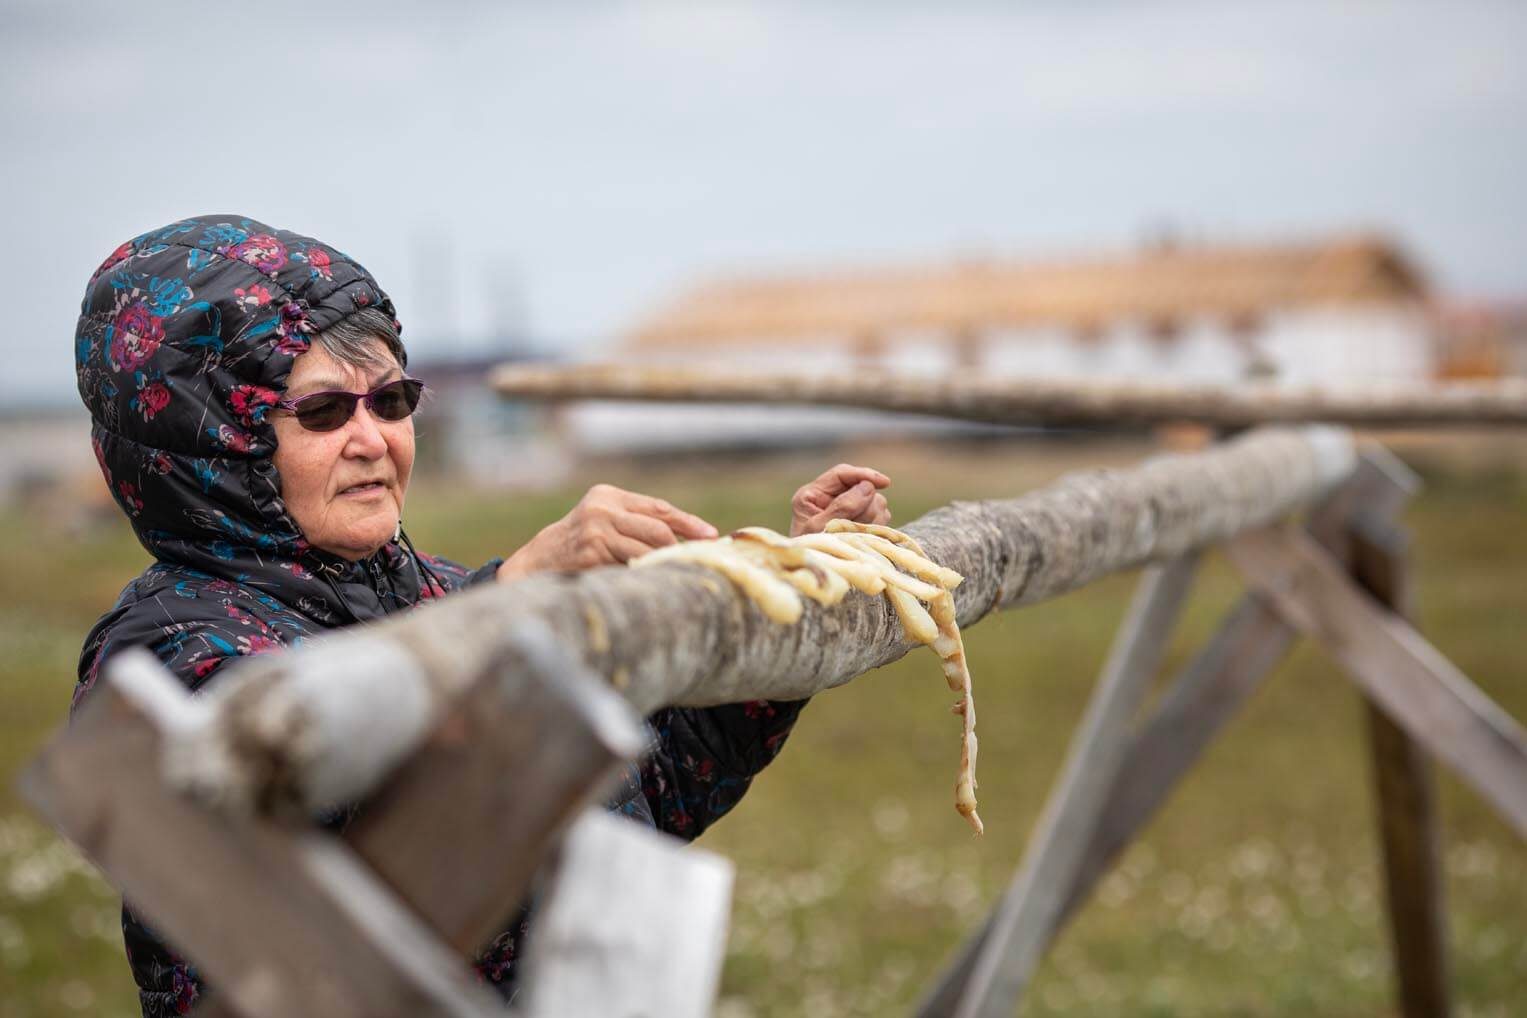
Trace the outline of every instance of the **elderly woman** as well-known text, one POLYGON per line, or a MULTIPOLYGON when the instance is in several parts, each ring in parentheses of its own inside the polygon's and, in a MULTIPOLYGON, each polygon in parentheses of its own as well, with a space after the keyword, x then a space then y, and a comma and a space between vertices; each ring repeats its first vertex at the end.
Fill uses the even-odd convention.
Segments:
MULTIPOLYGON (((87 288, 76 337, 78 386, 93 419, 93 444, 110 489, 154 560, 90 632, 81 657, 75 703, 87 696, 109 657, 127 647, 145 646, 191 689, 203 688, 231 660, 288 646, 337 627, 374 620, 477 583, 506 582, 543 570, 576 570, 622 562, 681 539, 714 537, 713 526, 661 500, 598 484, 570 512, 507 557, 474 570, 414 550, 401 524, 414 458, 414 419, 424 385, 406 374, 407 360, 391 301, 359 263, 315 240, 233 215, 180 221, 122 244, 94 274, 87 288)), ((651 718, 656 749, 629 773, 609 808, 690 839, 736 804, 751 780, 777 753, 803 704, 758 702, 713 708, 664 710, 651 718)), ((185 1013, 203 989, 195 969, 124 905, 124 938, 145 1017, 185 1013)), ((885 475, 842 464, 795 492, 791 532, 819 531, 833 517, 886 522, 885 475)), ((476 960, 484 979, 512 996, 514 954, 526 921, 521 915, 476 960)))

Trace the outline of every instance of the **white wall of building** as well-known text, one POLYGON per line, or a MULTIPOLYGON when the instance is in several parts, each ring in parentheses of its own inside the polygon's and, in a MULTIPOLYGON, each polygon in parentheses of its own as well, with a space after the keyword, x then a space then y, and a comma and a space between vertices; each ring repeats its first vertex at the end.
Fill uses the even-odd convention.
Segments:
MULTIPOLYGON (((1237 338, 1221 319, 1206 317, 1184 320, 1170 337, 1153 336, 1145 322, 1119 322, 1085 342, 1062 328, 995 329, 982 332, 976 347, 978 377, 1205 382, 1232 382, 1246 378, 1255 355, 1271 363, 1274 379, 1291 384, 1346 384, 1378 379, 1424 379, 1432 377, 1434 346, 1427 318, 1419 308, 1387 306, 1290 309, 1267 316, 1246 340, 1237 338)), ((953 428, 944 422, 828 408, 606 403, 576 406, 564 419, 571 439, 586 449, 602 451, 805 442, 860 435, 925 433, 953 428)), ((685 352, 642 361, 749 368, 839 372, 864 366, 861 348, 841 337, 823 335, 819 340, 718 346, 707 351, 702 343, 685 352)), ((935 333, 910 331, 884 337, 877 368, 931 378, 973 369, 961 363, 961 346, 935 333)))

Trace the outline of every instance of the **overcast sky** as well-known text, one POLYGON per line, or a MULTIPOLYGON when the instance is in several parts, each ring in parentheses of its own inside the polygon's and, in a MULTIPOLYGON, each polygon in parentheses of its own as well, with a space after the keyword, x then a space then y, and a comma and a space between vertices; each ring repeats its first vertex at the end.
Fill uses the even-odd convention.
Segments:
POLYGON ((547 344, 605 343, 692 280, 727 270, 926 260, 973 254, 1039 256, 1124 248, 1160 224, 1206 239, 1260 240, 1368 226, 1393 232, 1443 289, 1467 296, 1527 297, 1527 2, 1114 2, 964 3, 847 2, 561 3, 76 3, 63 0, 0 0, 0 291, 6 299, 0 399, 73 398, 69 340, 87 275, 122 239, 185 215, 233 211, 317 236, 360 258, 394 296, 415 351, 481 341, 499 322, 524 324, 547 344))

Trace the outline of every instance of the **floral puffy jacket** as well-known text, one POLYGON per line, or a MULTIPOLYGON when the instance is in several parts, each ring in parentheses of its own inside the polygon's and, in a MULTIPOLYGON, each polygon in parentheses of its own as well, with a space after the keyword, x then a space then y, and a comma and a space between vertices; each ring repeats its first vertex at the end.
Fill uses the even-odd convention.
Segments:
MULTIPOLYGON (((96 270, 87 288, 74 340, 79 391, 93 418, 92 440, 107 485, 155 563, 126 586, 116 604, 91 630, 81 656, 74 706, 88 697, 107 659, 127 647, 149 648, 190 690, 206 688, 227 661, 294 645, 338 627, 375 620, 494 577, 497 561, 474 571, 393 540, 364 562, 348 562, 310 547, 285 508, 271 455, 276 441, 267 415, 310 336, 362 307, 394 308, 374 280, 355 260, 317 241, 237 216, 205 216, 178 222, 125 242, 96 270)), ((760 702, 711 708, 663 710, 651 717, 652 750, 631 768, 609 808, 683 838, 693 838, 740 800, 754 775, 776 756, 803 704, 760 702)), ((127 952, 145 1018, 187 1013, 206 988, 191 961, 196 945, 167 946, 124 902, 123 923, 127 952)), ((529 920, 522 909, 475 959, 481 978, 512 999, 515 955, 529 920)))

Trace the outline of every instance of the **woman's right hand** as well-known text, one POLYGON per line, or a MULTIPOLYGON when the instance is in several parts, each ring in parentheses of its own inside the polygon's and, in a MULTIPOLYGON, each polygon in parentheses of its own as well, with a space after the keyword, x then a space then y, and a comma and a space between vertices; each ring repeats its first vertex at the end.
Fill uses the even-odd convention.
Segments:
POLYGON ((629 561, 655 548, 675 544, 680 539, 706 539, 718 537, 717 529, 698 517, 680 510, 663 500, 627 491, 605 483, 593 486, 566 516, 545 528, 499 566, 496 578, 503 583, 537 572, 548 571, 570 572, 629 561))

